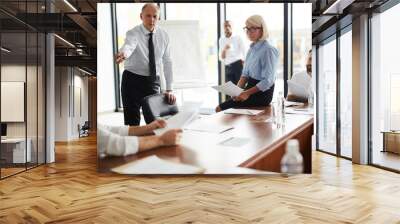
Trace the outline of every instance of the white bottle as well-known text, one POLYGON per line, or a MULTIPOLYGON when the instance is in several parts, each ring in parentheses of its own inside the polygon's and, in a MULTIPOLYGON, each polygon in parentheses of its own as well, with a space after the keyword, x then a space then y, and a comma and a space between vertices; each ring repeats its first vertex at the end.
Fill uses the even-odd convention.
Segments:
POLYGON ((285 101, 283 95, 284 94, 280 91, 278 94, 276 105, 275 111, 276 123, 278 127, 282 127, 284 125, 285 121, 285 117, 284 102, 285 101))
POLYGON ((300 152, 299 151, 299 143, 297 139, 292 139, 287 142, 286 148, 286 152, 282 158, 281 163, 281 172, 285 174, 298 174, 303 173, 303 158, 300 152))

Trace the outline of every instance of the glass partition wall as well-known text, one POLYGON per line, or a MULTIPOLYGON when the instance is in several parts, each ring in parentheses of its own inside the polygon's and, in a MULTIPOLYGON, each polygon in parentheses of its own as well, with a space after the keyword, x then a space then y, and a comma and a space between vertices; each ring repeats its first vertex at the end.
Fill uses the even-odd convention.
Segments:
POLYGON ((343 157, 352 158, 352 39, 351 24, 347 29, 343 30, 342 34, 340 38, 340 62, 340 110, 340 152, 343 157))
POLYGON ((370 109, 369 113, 370 119, 370 163, 377 166, 382 167, 400 172, 400 102, 399 98, 400 92, 400 64, 397 56, 400 49, 398 42, 400 35, 397 28, 400 17, 400 3, 382 12, 372 15, 371 21, 371 66, 370 89, 370 109))
MULTIPOLYGON (((41 164, 45 163, 45 71, 44 67, 45 63, 45 35, 39 31, 17 19, 17 17, 27 15, 24 12, 34 13, 42 10, 40 1, 28 2, 18 2, 19 11, 15 17, 11 14, 0 11, 0 19, 9 22, 0 23, 0 38, 1 54, 0 59, 1 103, 0 107, 1 133, 0 156, 0 179, 4 178, 37 166, 41 164)), ((8 2, 2 2, 0 6, 8 2)))
POLYGON ((336 50, 336 36, 333 36, 326 42, 319 45, 318 50, 318 99, 317 108, 318 114, 317 123, 318 121, 317 140, 317 148, 323 151, 325 151, 336 155, 337 141, 336 134, 337 130, 336 119, 336 111, 337 91, 336 85, 337 81, 336 50))
POLYGON ((339 31, 334 35, 319 43, 317 50, 317 81, 318 94, 317 103, 317 149, 324 152, 349 159, 352 159, 352 25, 348 26, 339 31))

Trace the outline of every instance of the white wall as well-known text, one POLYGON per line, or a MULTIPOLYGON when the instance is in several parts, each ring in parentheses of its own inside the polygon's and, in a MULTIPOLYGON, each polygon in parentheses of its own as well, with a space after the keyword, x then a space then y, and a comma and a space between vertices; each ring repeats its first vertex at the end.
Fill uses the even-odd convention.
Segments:
POLYGON ((88 78, 75 68, 69 67, 56 67, 55 114, 56 131, 55 134, 55 141, 67 141, 77 139, 79 134, 78 131, 78 124, 83 125, 88 119, 88 78), (79 106, 81 106, 81 112, 80 114, 79 106))

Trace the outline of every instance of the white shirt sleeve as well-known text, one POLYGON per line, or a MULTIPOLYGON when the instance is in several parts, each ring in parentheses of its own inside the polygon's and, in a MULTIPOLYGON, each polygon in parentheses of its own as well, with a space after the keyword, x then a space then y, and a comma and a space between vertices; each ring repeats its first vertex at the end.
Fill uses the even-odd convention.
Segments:
POLYGON ((99 125, 97 132, 97 140, 98 144, 97 145, 99 154, 103 154, 115 156, 124 156, 137 153, 138 152, 139 144, 138 137, 134 136, 128 136, 129 127, 127 126, 117 127, 113 127, 109 126, 99 125))
POLYGON ((120 52, 123 52, 125 58, 129 58, 130 56, 133 52, 137 46, 138 45, 138 41, 133 31, 128 31, 126 34, 126 36, 124 44, 120 49, 120 52))
POLYGON ((165 34, 166 38, 166 49, 165 49, 163 57, 162 56, 164 74, 165 76, 166 86, 166 90, 172 90, 173 75, 172 68, 172 60, 170 54, 170 43, 169 38, 167 34, 165 34))

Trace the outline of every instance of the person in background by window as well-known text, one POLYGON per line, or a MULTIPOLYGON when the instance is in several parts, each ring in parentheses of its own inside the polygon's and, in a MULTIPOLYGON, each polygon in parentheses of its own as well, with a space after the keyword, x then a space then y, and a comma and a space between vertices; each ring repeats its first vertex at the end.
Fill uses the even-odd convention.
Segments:
POLYGON ((268 36, 269 36, 266 24, 263 18, 258 15, 253 15, 246 20, 246 25, 244 28, 250 41, 252 42, 246 56, 242 75, 237 85, 245 90, 241 94, 220 104, 216 109, 217 112, 231 108, 238 107, 246 107, 265 106, 269 105, 272 100, 276 75, 276 69, 279 57, 279 53, 277 49, 269 44, 267 40, 268 36))
MULTIPOLYGON (((170 44, 168 35, 164 30, 157 26, 160 8, 155 3, 147 3, 142 8, 140 16, 143 23, 135 27, 127 32, 125 42, 116 56, 116 64, 126 61, 124 65, 125 69, 122 76, 121 91, 124 113, 124 121, 125 125, 140 125, 140 110, 143 99, 147 96, 155 94, 160 92, 160 79, 162 64, 166 83, 166 92, 164 93, 169 104, 175 104, 176 98, 172 93, 172 63, 170 55, 170 44)), ((144 117, 147 123, 149 122, 148 115, 144 113, 144 117)))
POLYGON ((223 62, 225 66, 225 83, 230 81, 237 85, 239 80, 242 73, 243 66, 243 62, 245 57, 245 49, 243 41, 240 36, 232 34, 232 22, 228 20, 224 22, 224 30, 225 36, 222 36, 219 41, 219 45, 221 54, 220 53, 220 58, 223 62))
MULTIPOLYGON (((313 94, 312 77, 312 50, 309 50, 306 61, 306 70, 294 74, 291 79, 293 81, 305 88, 305 89, 309 91, 309 94, 313 94)), ((288 101, 307 102, 309 98, 302 98, 293 94, 289 87, 288 92, 287 99, 288 101)))
POLYGON ((152 134, 155 129, 166 127, 166 122, 163 120, 156 120, 149 124, 144 126, 108 126, 99 124, 97 131, 98 135, 97 139, 98 143, 98 154, 102 157, 109 155, 112 156, 125 156, 163 146, 170 146, 179 144, 181 137, 182 129, 176 129, 170 130, 159 136, 144 136, 152 134))

